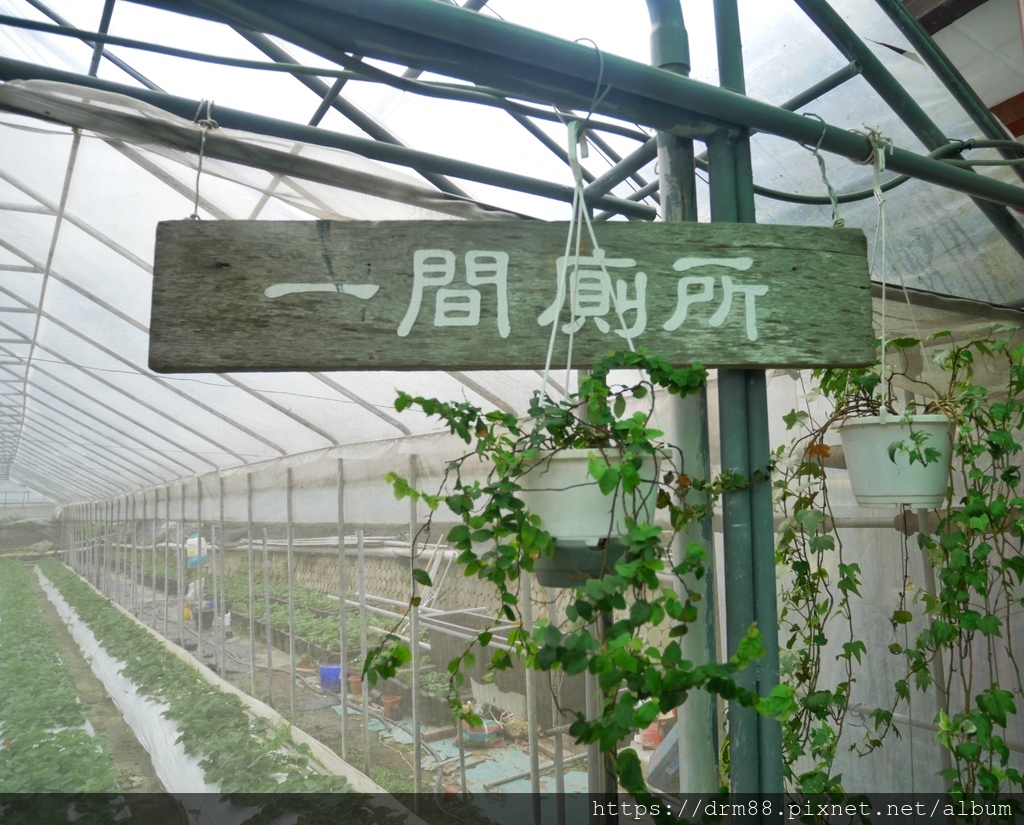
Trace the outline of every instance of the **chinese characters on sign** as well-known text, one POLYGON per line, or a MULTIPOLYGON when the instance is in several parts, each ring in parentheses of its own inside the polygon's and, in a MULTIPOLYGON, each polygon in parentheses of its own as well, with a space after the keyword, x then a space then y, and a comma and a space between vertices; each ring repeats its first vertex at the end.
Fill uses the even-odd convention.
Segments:
POLYGON ((467 370, 540 369, 549 361, 586 366, 629 344, 660 354, 672 363, 735 368, 861 366, 874 362, 874 335, 866 241, 860 229, 743 224, 606 222, 600 226, 597 244, 567 253, 568 224, 536 221, 433 221, 176 221, 161 223, 157 230, 149 363, 156 372, 467 370))
MULTIPOLYGON (((509 252, 469 250, 461 260, 449 249, 416 249, 412 257, 413 282, 410 303, 397 329, 398 337, 407 337, 422 314, 425 297, 429 305, 431 289, 434 306, 432 321, 434 327, 477 327, 481 322, 481 287, 494 288, 496 301, 496 328, 501 338, 507 338, 511 331, 509 316, 509 252), (461 263, 466 287, 452 287, 461 263)), ((596 249, 591 256, 560 256, 556 262, 556 298, 535 320, 542 327, 552 326, 564 312, 567 292, 572 296, 571 322, 560 325, 564 334, 577 333, 590 318, 602 334, 612 333, 624 339, 638 338, 647 330, 647 274, 637 269, 634 258, 607 258, 603 249, 596 249), (619 274, 631 273, 632 287, 626 277, 617 277, 613 285, 612 272, 619 274)), ((678 330, 686 323, 691 305, 720 300, 715 312, 705 322, 712 328, 722 327, 733 308, 735 296, 741 296, 746 340, 755 342, 758 338, 756 297, 768 294, 769 285, 738 282, 732 275, 688 275, 677 279, 675 309, 661 327, 667 332, 678 330)), ((378 284, 300 283, 276 283, 263 291, 269 299, 301 292, 331 292, 367 300, 379 292, 378 284)), ((752 268, 752 257, 721 258, 679 257, 671 266, 676 273, 720 267, 742 272, 752 268)))

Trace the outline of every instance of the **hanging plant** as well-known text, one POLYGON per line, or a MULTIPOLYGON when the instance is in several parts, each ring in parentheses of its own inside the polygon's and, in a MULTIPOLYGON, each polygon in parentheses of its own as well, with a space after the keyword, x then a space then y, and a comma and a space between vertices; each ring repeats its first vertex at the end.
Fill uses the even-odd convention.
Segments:
MULTIPOLYGON (((539 620, 535 628, 513 631, 508 640, 511 648, 494 651, 489 664, 495 670, 509 668, 515 655, 537 671, 562 670, 567 676, 588 671, 597 677, 601 691, 598 712, 590 719, 579 713, 569 732, 582 744, 598 743, 603 751, 612 753, 620 740, 681 704, 692 690, 704 690, 751 707, 758 697, 737 685, 732 675, 762 654, 760 637, 754 626, 728 662, 699 664, 684 660, 678 640, 696 619, 701 595, 689 585, 705 575, 706 551, 692 542, 680 559, 672 560, 672 537, 692 520, 707 517, 723 490, 749 487, 749 480, 729 475, 713 480, 694 479, 685 472, 682 455, 653 424, 655 387, 675 396, 693 393, 706 384, 706 371, 699 366, 675 368, 661 358, 641 352, 614 352, 581 378, 578 391, 560 402, 537 393, 524 419, 500 411, 486 412, 473 405, 399 394, 397 409, 417 408, 438 419, 472 448, 449 463, 439 492, 418 491, 396 473, 387 475, 397 496, 423 500, 432 512, 419 537, 428 542, 433 513, 443 505, 461 521, 447 535, 465 575, 488 580, 494 587, 502 621, 521 624, 521 577, 553 564, 570 577, 573 590, 563 626, 539 620), (559 495, 578 496, 587 486, 600 502, 600 515, 589 519, 583 536, 573 525, 560 538, 557 514, 576 506, 559 504, 559 495), (585 471, 577 468, 569 481, 554 480, 565 455, 578 463, 585 456, 585 471), (601 553, 592 566, 557 561, 567 549, 573 553, 601 553), (667 626, 667 643, 660 648, 646 643, 647 629, 667 626), (611 383, 612 370, 635 370, 641 377, 629 385, 611 383), (474 470, 480 461, 487 467, 483 480, 474 470), (550 506, 537 497, 549 494, 556 498, 550 506)), ((449 663, 449 701, 456 715, 472 725, 481 724, 459 695, 464 673, 492 640, 492 628, 484 628, 464 653, 449 663)), ((392 676, 410 655, 406 645, 393 635, 372 651, 363 667, 371 681, 392 676)), ((615 755, 619 781, 629 792, 645 790, 639 760, 631 748, 615 755)), ((415 581, 429 586, 426 571, 414 570, 415 581)))
MULTIPOLYGON (((777 555, 782 572, 780 628, 784 684, 773 709, 783 717, 788 779, 794 790, 810 793, 843 791, 842 778, 832 768, 842 746, 863 754, 883 746, 890 732, 898 733, 897 710, 911 699, 913 690, 934 692, 938 699, 936 742, 949 752, 950 767, 940 772, 950 792, 972 794, 1020 793, 1024 779, 1011 761, 1006 741, 1024 694, 1014 639, 1024 592, 1024 562, 1019 548, 1024 530, 1020 432, 1024 424, 1024 350, 1015 327, 995 327, 957 339, 949 332, 936 333, 929 342, 946 345, 933 359, 933 375, 927 386, 905 375, 906 386, 924 386, 933 396, 931 404, 949 418, 953 435, 951 473, 940 508, 904 530, 900 597, 891 614, 892 637, 885 645, 889 655, 900 657, 905 665, 888 705, 864 710, 867 726, 860 741, 844 737, 852 690, 862 667, 880 652, 856 633, 855 605, 862 596, 861 571, 832 520, 830 492, 822 462, 829 456, 824 434, 841 419, 834 411, 822 425, 812 425, 807 411, 793 411, 785 418, 789 428, 806 427, 806 433, 776 454, 776 493, 787 517, 779 528, 777 555), (911 579, 909 536, 915 532, 929 570, 920 583, 911 579), (835 654, 845 675, 833 684, 825 684, 822 665, 835 654)), ((843 390, 865 382, 872 389, 880 374, 862 370, 829 370, 819 373, 824 395, 868 406, 870 394, 843 390)), ((918 342, 906 340, 890 344, 902 350, 918 342)), ((907 448, 927 449, 927 441, 907 448)))
POLYGON ((891 355, 904 356, 921 343, 912 337, 886 341, 882 357, 874 367, 859 370, 829 369, 815 371, 823 395, 835 404, 832 415, 819 430, 811 446, 819 451, 827 449, 823 441, 824 435, 835 428, 840 438, 854 496, 861 507, 912 506, 918 508, 939 506, 946 498, 952 452, 952 406, 957 388, 955 379, 941 389, 922 381, 916 381, 918 388, 927 392, 931 400, 922 406, 912 400, 901 407, 897 402, 893 379, 906 378, 906 357, 899 366, 892 364, 891 355))

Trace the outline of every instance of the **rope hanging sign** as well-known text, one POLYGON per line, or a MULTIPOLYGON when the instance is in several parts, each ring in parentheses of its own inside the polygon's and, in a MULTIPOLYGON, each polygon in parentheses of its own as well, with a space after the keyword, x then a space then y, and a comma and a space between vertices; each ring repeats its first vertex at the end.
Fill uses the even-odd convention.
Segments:
POLYGON ((857 366, 873 364, 875 353, 865 236, 857 229, 739 224, 607 223, 601 227, 600 248, 590 243, 566 253, 566 223, 421 221, 345 222, 189 221, 162 222, 157 230, 149 366, 157 372, 200 372, 469 369, 542 369, 551 357, 564 360, 571 344, 573 364, 586 364, 631 344, 667 356, 673 363, 737 368, 857 366))

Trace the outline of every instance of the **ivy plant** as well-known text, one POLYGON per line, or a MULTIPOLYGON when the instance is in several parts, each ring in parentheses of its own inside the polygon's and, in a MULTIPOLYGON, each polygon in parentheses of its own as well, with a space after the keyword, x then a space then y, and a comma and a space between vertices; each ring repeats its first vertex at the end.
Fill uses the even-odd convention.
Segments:
MULTIPOLYGON (((1020 793, 1024 785, 1006 744, 1008 726, 1024 696, 1024 685, 1012 638, 1024 604, 1024 562, 1019 549, 1024 528, 1020 433, 1024 423, 1024 347, 1014 342, 1015 328, 994 327, 963 337, 940 331, 930 341, 939 348, 931 367, 938 384, 911 383, 931 396, 931 410, 944 412, 954 423, 953 466, 946 501, 932 523, 918 524, 917 543, 933 573, 934 587, 911 581, 904 538, 902 586, 890 617, 892 636, 879 652, 854 633, 853 613, 861 596, 860 565, 853 560, 833 522, 827 475, 822 462, 830 453, 825 438, 854 398, 867 405, 878 383, 872 370, 827 370, 818 373, 821 392, 836 404, 825 423, 814 423, 806 409, 788 414, 786 424, 799 433, 791 444, 777 451, 775 484, 779 505, 787 516, 778 533, 777 560, 784 571, 781 616, 784 680, 772 707, 783 718, 789 784, 796 790, 810 793, 842 791, 842 778, 833 768, 850 707, 851 688, 871 655, 899 656, 903 666, 889 705, 871 709, 865 736, 846 745, 861 754, 883 746, 888 734, 897 733, 896 709, 916 691, 936 691, 940 701, 936 739, 949 753, 950 767, 940 772, 951 792, 969 794, 1020 793), (835 685, 822 683, 823 655, 838 649, 844 675, 835 685)), ((906 446, 927 462, 926 445, 914 443, 906 446)), ((897 350, 919 345, 917 340, 900 339, 897 350)))
MULTIPOLYGON (((700 595, 691 585, 704 576, 708 560, 704 547, 692 542, 675 561, 670 550, 675 534, 693 520, 708 516, 723 491, 747 488, 754 480, 728 475, 713 480, 690 477, 679 450, 666 442, 654 415, 654 389, 683 397, 705 386, 707 373, 700 365, 677 369, 660 357, 642 351, 612 353, 581 376, 578 391, 559 401, 535 393, 524 420, 502 411, 485 411, 472 404, 398 394, 397 410, 417 408, 434 417, 471 448, 448 464, 440 490, 423 492, 395 473, 387 475, 398 498, 411 497, 425 502, 432 514, 443 505, 460 521, 446 536, 465 575, 489 581, 494 588, 501 621, 518 626, 507 638, 509 646, 490 653, 489 666, 496 671, 510 667, 515 656, 539 671, 561 670, 568 675, 588 672, 597 677, 600 693, 597 712, 590 718, 579 712, 569 731, 580 744, 593 744, 612 755, 619 781, 628 792, 645 793, 640 761, 632 748, 616 753, 617 742, 683 703, 692 691, 704 690, 751 707, 759 697, 737 684, 733 675, 763 653, 760 636, 755 626, 727 661, 696 664, 683 658, 679 640, 696 620, 700 595), (601 576, 587 579, 572 591, 563 624, 538 621, 533 629, 523 626, 521 581, 539 559, 559 552, 556 540, 520 496, 524 477, 562 451, 574 448, 590 449, 589 475, 604 495, 623 502, 626 514, 621 556, 601 576), (656 519, 639 495, 645 457, 664 457, 656 480, 656 519), (650 628, 664 628, 667 641, 660 647, 646 641, 650 628), (612 372, 626 369, 639 376, 629 384, 612 383, 612 372), (485 478, 474 472, 477 461, 485 463, 485 478)), ((488 652, 493 626, 483 629, 465 651, 449 663, 449 701, 456 716, 478 726, 481 720, 462 704, 463 671, 488 652)), ((372 650, 363 667, 370 681, 393 676, 411 655, 406 644, 393 634, 372 650)), ((415 584, 430 585, 428 573, 414 569, 415 584)), ((417 537, 428 542, 433 514, 417 537)))

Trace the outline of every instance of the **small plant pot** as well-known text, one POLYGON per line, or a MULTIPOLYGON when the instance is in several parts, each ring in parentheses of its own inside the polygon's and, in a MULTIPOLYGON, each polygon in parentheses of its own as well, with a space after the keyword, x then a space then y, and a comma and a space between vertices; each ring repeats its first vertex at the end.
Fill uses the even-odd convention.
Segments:
POLYGON ((362 679, 361 674, 353 674, 348 676, 349 693, 354 696, 361 696, 362 692, 362 679))
POLYGON ((644 460, 640 473, 644 481, 627 497, 620 491, 606 496, 589 472, 590 458, 602 456, 598 450, 572 449, 540 455, 534 468, 517 479, 521 489, 519 495, 531 513, 539 516, 543 526, 554 538, 556 546, 552 557, 541 557, 534 562, 534 570, 539 584, 552 587, 578 587, 590 578, 598 577, 610 571, 624 550, 624 543, 617 539, 627 531, 627 515, 642 523, 654 520, 658 487, 659 461, 652 456, 644 460))
POLYGON ((952 452, 952 443, 949 417, 942 415, 922 415, 910 417, 909 422, 891 414, 884 423, 879 417, 850 418, 838 428, 854 495, 861 508, 877 508, 904 505, 916 508, 933 508, 941 506, 947 495, 952 452), (925 464, 916 461, 912 463, 905 452, 898 452, 890 460, 889 449, 894 442, 908 442, 912 432, 925 432, 929 436, 923 447, 937 449, 940 454, 938 459, 925 464))
POLYGON ((193 611, 192 615, 195 621, 197 628, 204 629, 209 629, 213 628, 215 612, 213 609, 202 609, 204 610, 193 611))
POLYGON ((401 700, 401 696, 395 695, 389 695, 381 697, 381 702, 384 714, 388 719, 398 718, 398 714, 396 709, 401 700))
POLYGON ((541 556, 534 561, 534 572, 537 582, 543 586, 549 587, 568 588, 584 586, 587 579, 600 577, 611 571, 626 547, 618 540, 602 541, 596 545, 590 545, 580 542, 559 541, 551 557, 541 556))

